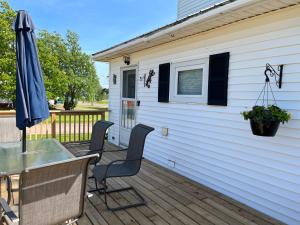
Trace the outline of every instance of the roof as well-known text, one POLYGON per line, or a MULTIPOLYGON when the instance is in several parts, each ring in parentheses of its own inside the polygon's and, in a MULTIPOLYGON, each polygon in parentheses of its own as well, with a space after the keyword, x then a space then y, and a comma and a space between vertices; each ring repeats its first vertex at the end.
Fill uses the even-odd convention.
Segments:
POLYGON ((194 14, 177 21, 164 26, 129 40, 93 54, 91 55, 95 61, 100 61, 107 62, 112 60, 112 59, 124 56, 153 47, 173 41, 201 33, 239 21, 267 13, 273 11, 288 7, 293 5, 300 4, 300 0, 291 0, 287 1, 279 0, 276 1, 272 0, 227 0, 210 7, 202 10, 194 14))

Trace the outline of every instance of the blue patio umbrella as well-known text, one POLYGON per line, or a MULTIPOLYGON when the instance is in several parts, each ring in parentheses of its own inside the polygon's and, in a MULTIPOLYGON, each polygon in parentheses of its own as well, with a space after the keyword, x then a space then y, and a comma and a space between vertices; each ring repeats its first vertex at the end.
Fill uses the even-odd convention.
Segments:
POLYGON ((16 57, 17 61, 16 68, 16 125, 20 130, 23 130, 23 143, 22 148, 24 153, 26 150, 26 127, 31 127, 39 123, 48 118, 50 114, 43 80, 42 73, 37 51, 36 38, 34 32, 35 27, 28 13, 23 10, 19 10, 14 25, 14 29, 16 33, 16 57))

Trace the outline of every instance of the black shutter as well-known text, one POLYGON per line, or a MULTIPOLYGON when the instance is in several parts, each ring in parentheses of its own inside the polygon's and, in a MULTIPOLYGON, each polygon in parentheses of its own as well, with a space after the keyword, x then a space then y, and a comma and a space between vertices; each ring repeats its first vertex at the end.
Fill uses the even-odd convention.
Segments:
POLYGON ((167 64, 160 64, 159 67, 158 92, 158 102, 169 102, 169 92, 170 74, 170 63, 165 63, 167 64))
POLYGON ((211 55, 209 59, 209 72, 208 93, 208 105, 216 105, 227 106, 228 78, 229 60, 230 54, 231 53, 228 52, 219 54, 213 55, 211 55))

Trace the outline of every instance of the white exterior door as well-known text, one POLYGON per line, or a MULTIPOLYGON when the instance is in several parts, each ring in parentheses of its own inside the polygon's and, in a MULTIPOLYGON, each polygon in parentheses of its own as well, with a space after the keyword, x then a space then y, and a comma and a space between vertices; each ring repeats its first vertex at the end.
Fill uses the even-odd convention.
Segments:
POLYGON ((132 128, 136 125, 136 79, 137 67, 129 67, 121 70, 122 81, 121 96, 121 111, 120 116, 121 114, 120 133, 120 144, 124 146, 128 146, 130 133, 132 128))

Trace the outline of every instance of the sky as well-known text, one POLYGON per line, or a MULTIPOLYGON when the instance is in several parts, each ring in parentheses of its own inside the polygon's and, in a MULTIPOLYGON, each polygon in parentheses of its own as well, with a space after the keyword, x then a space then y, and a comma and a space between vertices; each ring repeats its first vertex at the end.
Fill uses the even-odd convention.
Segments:
MULTIPOLYGON (((63 35, 65 34, 67 30, 71 30, 79 34, 81 47, 86 53, 90 54, 110 47, 124 41, 172 22, 176 21, 177 0, 8 0, 11 7, 16 10, 24 9, 29 12, 38 30, 47 30, 51 32, 55 31, 63 35)), ((96 64, 97 73, 100 78, 101 85, 108 88, 108 63, 97 63, 96 64)))

